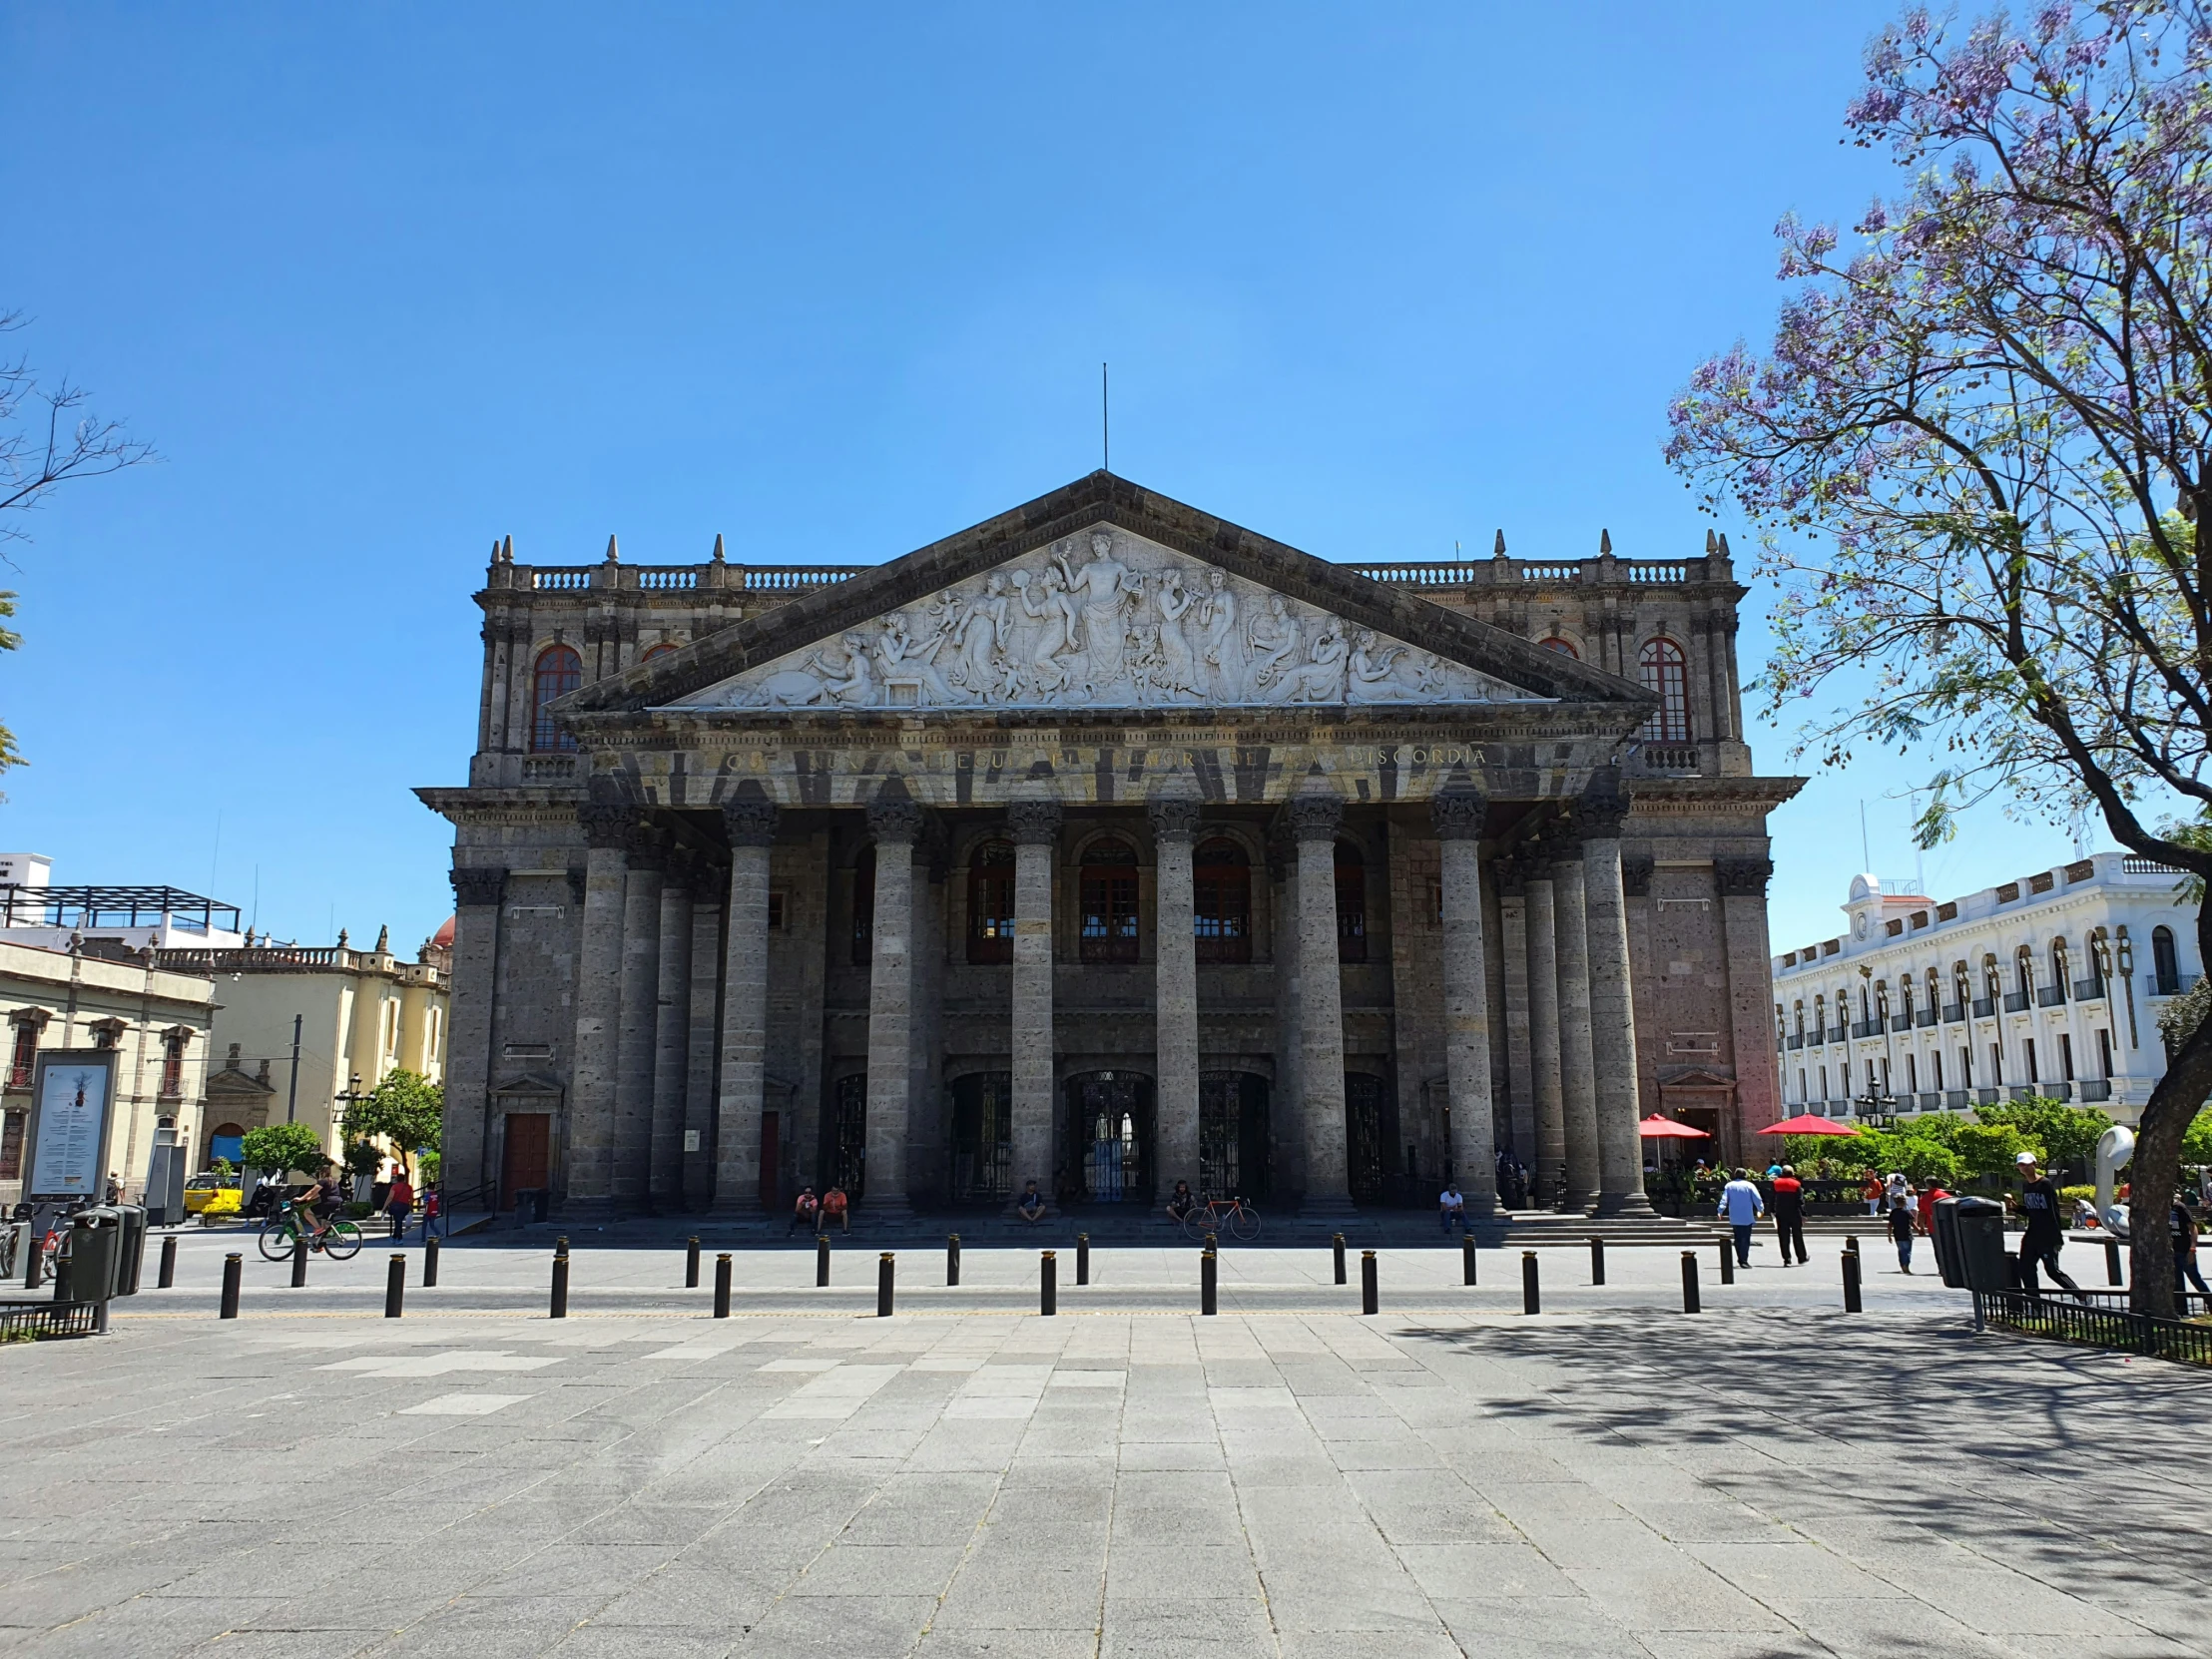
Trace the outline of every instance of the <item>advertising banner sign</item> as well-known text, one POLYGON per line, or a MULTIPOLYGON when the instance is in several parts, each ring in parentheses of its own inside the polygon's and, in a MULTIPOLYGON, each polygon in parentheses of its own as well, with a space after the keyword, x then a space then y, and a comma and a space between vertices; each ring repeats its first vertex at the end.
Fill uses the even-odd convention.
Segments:
POLYGON ((38 1057, 26 1144, 28 1158, 22 1195, 28 1201, 90 1199, 96 1202, 103 1197, 117 1055, 114 1050, 44 1051, 38 1057))

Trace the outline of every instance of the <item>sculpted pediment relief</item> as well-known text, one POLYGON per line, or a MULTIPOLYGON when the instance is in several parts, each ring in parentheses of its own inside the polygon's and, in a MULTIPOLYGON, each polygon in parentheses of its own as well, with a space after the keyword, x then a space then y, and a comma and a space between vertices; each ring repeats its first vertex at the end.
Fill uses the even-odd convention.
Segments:
POLYGON ((917 709, 1198 707, 1548 702, 1546 698, 1141 537, 1101 523, 669 704, 681 709, 905 708, 917 709))

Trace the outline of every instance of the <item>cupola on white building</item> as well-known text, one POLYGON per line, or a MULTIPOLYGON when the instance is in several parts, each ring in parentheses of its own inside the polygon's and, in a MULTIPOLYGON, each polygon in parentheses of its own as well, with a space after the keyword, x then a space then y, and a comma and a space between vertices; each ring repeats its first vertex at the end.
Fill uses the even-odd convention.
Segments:
POLYGON ((2184 874, 2152 859, 2110 851, 1939 903, 1916 891, 1911 881, 1860 874, 1851 884, 1843 935, 1775 958, 1773 980, 1784 1099, 1795 1108, 1833 1117, 1870 1112, 1870 1097, 1895 1096, 1895 1111, 1954 1110, 2036 1095, 2100 1106, 2131 1125, 2163 1072, 2166 1058, 2155 1016, 2166 1000, 2194 986, 2202 971, 2189 909, 2176 895, 2184 874))

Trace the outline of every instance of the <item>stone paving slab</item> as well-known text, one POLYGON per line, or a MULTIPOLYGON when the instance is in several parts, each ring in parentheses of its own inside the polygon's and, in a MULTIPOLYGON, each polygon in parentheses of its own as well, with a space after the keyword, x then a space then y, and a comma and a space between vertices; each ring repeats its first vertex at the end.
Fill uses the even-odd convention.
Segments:
MULTIPOLYGON (((0 1422, 11 1451, 0 1493, 0 1655, 611 1655, 1231 1656, 1421 1659, 1427 1654, 2156 1656, 2212 1652, 2204 1510, 2196 1498, 2212 1376, 1966 1330, 1961 1299, 1917 1276, 1870 1274, 1866 1316, 1836 1311, 1833 1248, 1809 1270, 1757 1270, 1680 1314, 1678 1258, 1614 1255, 1606 1288, 1556 1275, 1559 1312, 1520 1317, 1517 1286, 1460 1287, 1457 1251, 1384 1252, 1385 1283, 1414 1305, 1362 1319, 1319 1252, 1247 1252, 1224 1263, 1281 1298, 1265 1312, 1194 1315, 1195 1264, 1176 1252, 1098 1252, 1093 1287, 1063 1286, 1062 1318, 980 1301, 872 1319, 872 1305, 820 1297, 768 1253, 746 1258, 747 1280, 786 1299, 719 1323, 668 1260, 579 1251, 574 1274, 605 1301, 555 1323, 533 1307, 542 1254, 450 1251, 439 1291, 412 1290, 407 1319, 380 1320, 382 1256, 321 1265, 307 1290, 250 1277, 247 1318, 209 1317, 221 1249, 195 1241, 177 1289, 126 1303, 111 1338, 0 1349, 0 1422)), ((1020 1287, 1033 1256, 971 1253, 976 1296, 1020 1287)))

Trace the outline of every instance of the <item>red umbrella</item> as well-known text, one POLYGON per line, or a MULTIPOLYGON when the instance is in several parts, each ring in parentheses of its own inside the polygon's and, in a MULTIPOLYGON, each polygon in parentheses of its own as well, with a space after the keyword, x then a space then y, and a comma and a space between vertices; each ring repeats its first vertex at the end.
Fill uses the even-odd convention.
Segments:
POLYGON ((1655 1115, 1639 1122, 1639 1138, 1710 1139, 1710 1135, 1689 1125, 1655 1115))
POLYGON ((1795 1135, 1841 1137, 1857 1137, 1860 1130, 1830 1119, 1810 1114, 1802 1114, 1756 1131, 1762 1135, 1795 1135))

